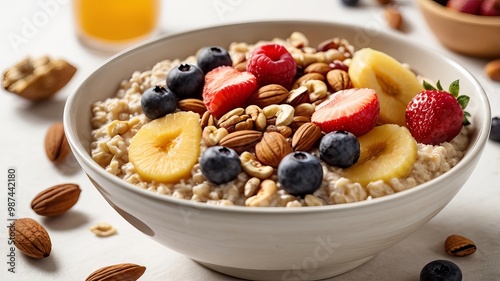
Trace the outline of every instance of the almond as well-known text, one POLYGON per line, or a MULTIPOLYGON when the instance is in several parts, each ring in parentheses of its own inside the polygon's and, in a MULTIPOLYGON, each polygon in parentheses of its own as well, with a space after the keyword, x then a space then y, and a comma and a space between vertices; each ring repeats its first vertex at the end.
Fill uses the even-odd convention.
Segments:
POLYGON ((256 105, 262 108, 272 104, 278 104, 285 100, 289 96, 289 91, 284 87, 280 85, 276 84, 270 84, 264 86, 260 88, 252 94, 249 98, 247 103, 250 105, 256 105))
POLYGON ((385 17, 388 24, 391 28, 396 29, 401 29, 401 28, 403 21, 402 15, 398 9, 392 5, 387 5, 385 8, 385 17))
POLYGON ((326 63, 322 62, 316 62, 318 63, 313 63, 308 66, 304 69, 304 73, 318 73, 324 75, 333 69, 326 63))
POLYGON ((178 101, 178 108, 184 111, 191 111, 197 113, 201 116, 208 110, 202 100, 191 98, 187 98, 189 99, 183 99, 178 101))
POLYGON ((61 184, 48 188, 37 194, 31 203, 31 207, 38 215, 45 216, 57 216, 62 214, 69 210, 78 201, 81 190, 78 185, 69 183, 61 184))
POLYGON ((266 165, 272 166, 273 168, 277 168, 282 159, 288 154, 292 152, 292 148, 284 136, 277 132, 265 132, 260 142, 256 144, 255 149, 255 153, 258 160, 262 163, 266 165))
POLYGON ((301 125, 297 130, 293 136, 292 141, 292 148, 296 151, 308 151, 313 148, 316 143, 321 137, 322 133, 320 127, 313 123, 309 122, 301 125))
POLYGON ((256 143, 260 141, 262 137, 262 133, 258 131, 252 130, 242 130, 236 131, 231 133, 224 137, 219 141, 219 145, 228 147, 234 149, 236 152, 241 153, 248 150, 252 149, 256 143))
POLYGON ((64 160, 71 150, 68 142, 65 135, 63 123, 61 122, 57 122, 50 126, 46 134, 45 139, 45 148, 47 157, 52 161, 58 163, 64 160))
POLYGON ((131 263, 122 263, 101 268, 91 273, 84 281, 136 281, 145 273, 146 267, 131 263))
POLYGON ((312 122, 311 121, 311 117, 309 116, 294 116, 292 123, 290 126, 295 133, 297 129, 298 130, 304 123, 312 122))
POLYGON ((500 82, 500 59, 496 59, 491 61, 486 64, 484 70, 487 75, 491 80, 500 82))
POLYGON ((51 240, 49 235, 43 226, 34 220, 30 218, 20 218, 11 224, 9 233, 10 237, 14 236, 15 246, 24 254, 33 258, 39 259, 47 257, 50 255, 52 245, 51 240))

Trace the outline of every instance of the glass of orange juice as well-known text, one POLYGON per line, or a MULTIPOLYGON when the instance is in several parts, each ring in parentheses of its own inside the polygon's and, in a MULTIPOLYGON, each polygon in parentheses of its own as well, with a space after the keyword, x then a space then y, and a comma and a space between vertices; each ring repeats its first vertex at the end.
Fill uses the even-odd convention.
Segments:
POLYGON ((96 49, 115 52, 147 38, 158 32, 158 27, 160 4, 160 0, 73 0, 73 6, 78 38, 86 46, 96 49))

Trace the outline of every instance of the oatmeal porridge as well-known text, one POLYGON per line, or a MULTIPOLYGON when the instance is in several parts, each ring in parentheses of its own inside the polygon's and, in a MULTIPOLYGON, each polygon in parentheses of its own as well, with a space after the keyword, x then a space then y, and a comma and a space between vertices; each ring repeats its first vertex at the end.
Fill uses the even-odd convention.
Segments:
MULTIPOLYGON (((244 206, 293 207, 340 204, 373 199, 409 189, 437 177, 453 168, 462 158, 469 143, 469 127, 463 126, 458 134, 452 140, 442 142, 438 145, 419 143, 411 138, 416 150, 408 152, 414 158, 402 175, 370 178, 367 182, 354 180, 347 171, 356 169, 356 163, 351 167, 342 168, 326 163, 319 145, 320 141, 326 134, 321 122, 312 122, 313 114, 325 108, 339 91, 346 92, 356 87, 349 81, 350 69, 356 50, 346 40, 338 38, 325 41, 317 47, 311 47, 305 36, 295 32, 289 38, 258 42, 254 44, 234 43, 227 47, 233 69, 244 73, 250 67, 248 61, 253 51, 270 43, 284 46, 295 62, 295 72, 289 85, 280 87, 272 83, 258 84, 247 99, 254 102, 232 105, 229 111, 205 102, 206 108, 189 96, 183 103, 179 102, 171 115, 186 111, 195 111, 200 129, 199 140, 194 162, 188 166, 188 174, 175 181, 165 180, 159 181, 138 171, 137 162, 131 161, 129 149, 134 138, 143 127, 154 122, 145 115, 141 101, 144 93, 154 87, 167 88, 167 75, 170 70, 182 64, 197 64, 197 54, 184 59, 167 59, 156 64, 149 70, 134 72, 128 80, 122 81, 115 96, 93 104, 91 156, 94 160, 108 172, 138 187, 176 198, 227 206, 237 205, 244 206), (303 149, 319 160, 322 178, 313 191, 300 194, 289 192, 282 185, 278 175, 278 166, 285 155, 303 149), (204 173, 200 163, 201 155, 209 148, 226 144, 237 152, 241 166, 234 177, 222 183, 215 183, 204 173), (270 132, 281 136, 266 145, 262 139, 269 137, 270 132), (272 104, 265 103, 273 98, 279 101, 272 104), (268 92, 262 90, 260 97, 256 93, 267 86, 268 92), (284 95, 280 101, 277 95, 284 95), (333 75, 328 73, 337 69, 333 75), (239 132, 239 137, 233 134, 239 132)), ((377 102, 375 108, 377 124, 367 125, 369 129, 356 134, 361 143, 360 155, 355 160, 366 158, 363 146, 374 133, 372 127, 383 127, 380 122, 397 124, 382 103, 377 102)), ((422 77, 414 76, 420 85, 422 77)), ((403 128, 406 135, 405 126, 397 125, 398 129, 403 128)))

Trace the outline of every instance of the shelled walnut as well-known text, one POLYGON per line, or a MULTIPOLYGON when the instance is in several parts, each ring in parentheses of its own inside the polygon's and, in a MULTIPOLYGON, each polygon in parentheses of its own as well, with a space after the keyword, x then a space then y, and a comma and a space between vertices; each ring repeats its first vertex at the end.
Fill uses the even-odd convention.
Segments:
POLYGON ((3 77, 2 85, 5 90, 30 100, 35 101, 40 101, 50 98, 69 82, 76 72, 77 68, 62 59, 52 59, 47 56, 43 56, 36 59, 28 57, 19 62, 8 69, 4 72, 3 77))

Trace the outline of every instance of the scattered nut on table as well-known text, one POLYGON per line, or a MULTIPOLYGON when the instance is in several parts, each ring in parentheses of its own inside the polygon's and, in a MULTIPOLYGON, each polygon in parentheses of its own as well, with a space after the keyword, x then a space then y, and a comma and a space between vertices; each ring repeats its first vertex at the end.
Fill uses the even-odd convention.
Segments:
POLYGON ((63 184, 58 184, 43 190, 34 197, 31 203, 31 207, 38 215, 50 217, 62 215, 66 212, 76 204, 79 198, 81 191, 79 185, 71 183, 65 183, 63 184))
POLYGON ((461 257, 468 256, 474 253, 477 249, 477 248, 474 242, 468 238, 465 237, 460 235, 450 235, 445 241, 445 250, 449 255, 461 257))
POLYGON ((500 82, 500 59, 496 59, 489 62, 485 65, 484 70, 486 74, 491 80, 500 82))
POLYGON ((46 258, 50 255, 52 247, 50 236, 44 227, 36 221, 30 218, 19 218, 13 222, 9 228, 9 236, 14 238, 16 248, 26 255, 33 258, 38 259, 46 258))
POLYGON ((9 68, 4 72, 3 77, 2 85, 4 89, 10 92, 32 101, 40 101, 50 98, 69 82, 75 73, 77 68, 62 59, 52 59, 48 56, 43 56, 36 59, 28 57, 9 68))
POLYGON ((90 227, 90 230, 96 235, 100 237, 106 237, 111 236, 117 233, 117 232, 116 228, 111 225, 107 223, 99 223, 90 227))
POLYGON ((131 263, 120 263, 122 264, 117 264, 103 267, 91 273, 84 281, 102 281, 106 280, 110 281, 114 280, 116 281, 120 280, 125 281, 135 281, 139 279, 144 273, 146 269, 146 267, 139 265, 131 263))
POLYGON ((61 122, 56 122, 51 125, 47 131, 45 138, 45 149, 47 157, 53 162, 58 163, 62 162, 67 156, 71 151, 69 144, 65 135, 63 123, 61 122))
POLYGON ((398 8, 397 8, 393 5, 387 5, 385 8, 385 12, 384 10, 386 20, 389 26, 394 29, 399 30, 402 28, 403 22, 403 18, 401 13, 398 8))

